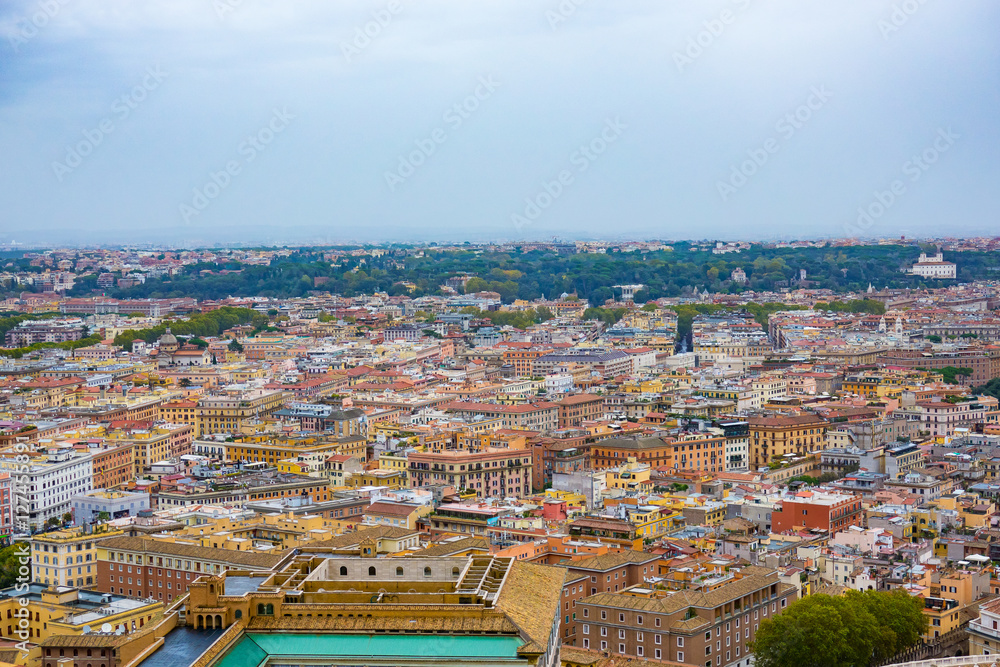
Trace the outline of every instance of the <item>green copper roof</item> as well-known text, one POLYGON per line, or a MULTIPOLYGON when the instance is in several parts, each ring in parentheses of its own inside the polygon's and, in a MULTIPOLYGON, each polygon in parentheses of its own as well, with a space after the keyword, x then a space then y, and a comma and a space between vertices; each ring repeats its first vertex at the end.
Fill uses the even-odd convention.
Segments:
POLYGON ((216 663, 216 667, 255 667, 269 658, 282 659, 298 656, 306 658, 354 657, 363 658, 379 657, 422 658, 470 658, 490 660, 518 660, 517 649, 523 643, 519 638, 506 636, 391 635, 335 634, 275 634, 251 633, 246 635, 216 663))

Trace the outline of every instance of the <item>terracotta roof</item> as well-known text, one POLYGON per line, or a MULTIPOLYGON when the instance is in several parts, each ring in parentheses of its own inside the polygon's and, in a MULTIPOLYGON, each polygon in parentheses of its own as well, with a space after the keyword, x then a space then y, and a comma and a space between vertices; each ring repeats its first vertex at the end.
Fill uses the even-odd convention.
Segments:
POLYGON ((573 569, 583 569, 604 571, 630 564, 645 563, 660 559, 657 555, 631 550, 611 553, 570 561, 563 564, 567 567, 573 569))
POLYGON ((445 557, 471 550, 478 550, 489 553, 490 548, 490 544, 486 539, 471 537, 461 539, 429 547, 409 555, 412 557, 445 557))
POLYGON ((274 553, 256 553, 174 543, 139 537, 123 537, 107 538, 99 541, 98 545, 103 548, 117 550, 142 552, 160 555, 173 556, 224 562, 242 566, 269 569, 278 563, 284 556, 284 552, 274 553))
POLYGON ((418 531, 394 526, 373 526, 360 529, 334 537, 330 539, 311 543, 302 549, 323 548, 346 548, 355 546, 365 539, 399 539, 417 534, 418 531))
POLYGON ((365 514, 375 514, 387 516, 407 517, 420 507, 414 504, 388 502, 384 501, 376 501, 365 510, 365 514))
POLYGON ((659 660, 652 661, 620 655, 608 657, 597 651, 563 645, 560 650, 561 659, 563 667, 570 665, 580 665, 586 667, 661 667, 665 665, 669 667, 688 667, 684 664, 671 661, 659 660))
POLYGON ((542 647, 548 646, 552 625, 552 619, 560 615, 560 604, 566 570, 561 567, 534 564, 515 560, 511 565, 496 602, 496 607, 515 623, 531 642, 542 647))
POLYGON ((790 584, 778 583, 777 571, 754 566, 743 568, 744 577, 708 592, 685 590, 681 590, 662 598, 646 598, 616 593, 601 593, 582 599, 582 603, 621 609, 643 610, 648 612, 669 614, 691 607, 711 609, 771 585, 777 583, 779 595, 793 588, 790 584))
MULTIPOLYGON (((462 615, 448 616, 432 616, 401 614, 390 616, 371 616, 365 617, 359 614, 354 616, 279 617, 256 616, 251 619, 247 627, 247 631, 314 630, 349 632, 354 631, 370 632, 387 631, 452 632, 518 634, 518 627, 502 614, 484 611, 473 616, 462 615)), ((325 604, 324 609, 333 608, 325 604)), ((341 611, 339 604, 337 610, 341 611)))

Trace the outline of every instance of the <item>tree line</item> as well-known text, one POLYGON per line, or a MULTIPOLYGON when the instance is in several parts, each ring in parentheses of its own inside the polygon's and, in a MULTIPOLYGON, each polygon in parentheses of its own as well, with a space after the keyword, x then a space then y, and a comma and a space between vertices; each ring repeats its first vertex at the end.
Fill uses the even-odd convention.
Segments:
POLYGON ((131 352, 134 340, 142 340, 150 344, 156 342, 170 327, 172 334, 189 335, 199 339, 206 336, 218 336, 225 331, 235 326, 249 323, 259 330, 267 326, 269 319, 267 315, 250 309, 230 307, 227 306, 204 313, 196 314, 186 319, 167 321, 153 327, 138 330, 130 329, 122 332, 115 337, 114 344, 119 345, 131 352))
MULTIPOLYGON (((516 299, 558 298, 563 293, 574 294, 596 306, 622 295, 615 285, 644 284, 634 300, 640 303, 662 297, 689 296, 694 290, 731 293, 768 290, 801 285, 838 291, 864 291, 870 282, 879 288, 918 288, 942 286, 950 281, 933 281, 904 273, 921 252, 918 246, 858 246, 839 248, 767 248, 758 244, 738 254, 715 255, 700 246, 677 242, 672 249, 642 253, 623 252, 564 254, 541 250, 439 250, 431 247, 416 253, 391 248, 379 256, 344 256, 330 262, 322 249, 300 249, 265 266, 244 265, 228 260, 220 264, 206 263, 188 266, 182 275, 148 279, 143 284, 124 289, 108 288, 107 295, 122 298, 160 298, 191 295, 203 300, 252 295, 280 298, 302 296, 316 289, 349 296, 383 291, 393 295, 442 295, 441 286, 449 277, 473 276, 466 282, 464 292, 495 291, 507 304, 516 299), (739 267, 747 276, 747 283, 734 282, 730 275, 739 267), (799 280, 805 270, 805 283, 799 280)), ((992 277, 988 270, 993 262, 989 253, 962 252, 959 261, 959 279, 965 281, 992 277)), ((92 294, 96 289, 96 275, 79 279, 72 295, 92 294)))

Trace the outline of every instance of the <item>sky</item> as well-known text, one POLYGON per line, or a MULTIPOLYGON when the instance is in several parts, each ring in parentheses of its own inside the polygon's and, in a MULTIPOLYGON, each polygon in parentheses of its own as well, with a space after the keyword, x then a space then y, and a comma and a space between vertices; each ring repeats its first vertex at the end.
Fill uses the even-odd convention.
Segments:
POLYGON ((0 17, 0 243, 103 244, 313 243, 583 239, 762 239, 997 235, 1000 160, 1000 4, 992 0, 537 0, 3 0, 0 17))

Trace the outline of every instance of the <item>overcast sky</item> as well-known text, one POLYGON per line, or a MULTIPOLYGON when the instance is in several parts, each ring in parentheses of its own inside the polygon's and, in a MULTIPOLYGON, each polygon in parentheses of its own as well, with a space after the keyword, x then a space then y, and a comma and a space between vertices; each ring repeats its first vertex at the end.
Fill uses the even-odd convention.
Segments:
POLYGON ((544 239, 559 238, 783 238, 865 236, 997 235, 1000 162, 1000 5, 994 0, 604 0, 422 0, 5 0, 0 6, 0 242, 169 242, 173 243, 544 239))

